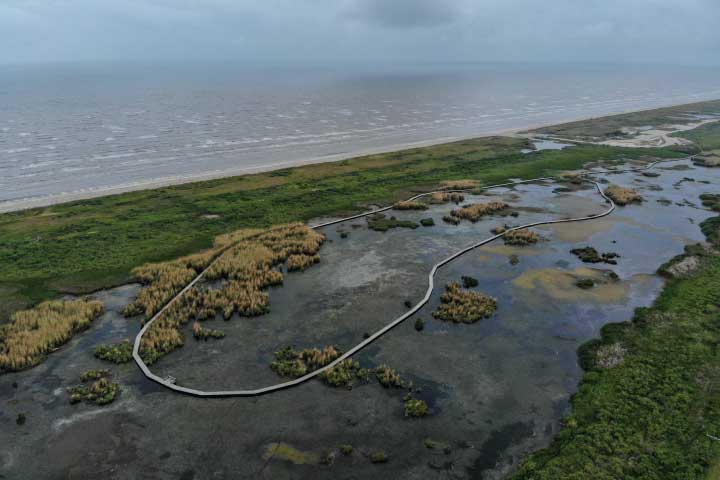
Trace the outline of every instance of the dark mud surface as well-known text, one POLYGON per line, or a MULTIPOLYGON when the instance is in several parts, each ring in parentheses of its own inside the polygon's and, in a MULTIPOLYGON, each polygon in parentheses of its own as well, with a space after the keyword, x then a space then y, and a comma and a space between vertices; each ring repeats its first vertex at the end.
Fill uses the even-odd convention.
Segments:
MULTIPOLYGON (((115 367, 92 357, 95 344, 133 338, 141 326, 117 313, 138 289, 133 285, 98 293, 108 312, 87 332, 76 337, 33 370, 0 376, 0 475, 9 478, 270 478, 501 478, 526 451, 546 445, 555 432, 581 375, 575 349, 607 323, 629 319, 635 307, 650 305, 663 284, 654 273, 658 266, 683 250, 685 244, 703 240, 697 224, 712 214, 700 206, 698 194, 718 191, 720 172, 677 161, 688 170, 656 169, 660 177, 646 177, 638 173, 609 175, 610 182, 635 188, 646 198, 642 204, 618 208, 612 215, 595 221, 536 228, 545 240, 528 247, 506 247, 499 241, 468 254, 438 271, 438 291, 417 315, 426 322, 423 332, 414 330, 415 316, 355 356, 366 367, 387 363, 423 390, 417 396, 428 401, 432 415, 421 419, 404 418, 401 390, 389 391, 374 383, 349 389, 331 389, 316 379, 295 388, 255 398, 201 399, 175 394, 145 379, 133 363, 115 367), (499 299, 496 315, 472 325, 448 324, 431 318, 444 284, 468 274, 480 280, 477 289, 499 299), (69 405, 65 391, 88 368, 110 368, 123 390, 111 406, 69 405), (587 245, 621 254, 617 265, 585 265, 569 251, 587 245), (573 284, 581 277, 599 280, 594 288, 582 291, 573 284), (388 463, 372 464, 368 456, 381 449, 390 457, 388 463), (340 444, 354 445, 353 454, 345 456, 336 451, 340 444), (318 463, 326 453, 335 451, 330 466, 318 463), (616 272, 620 279, 607 282, 606 269, 616 272), (424 439, 432 439, 443 447, 427 448, 424 439), (15 424, 19 412, 27 416, 25 425, 15 424), (710 184, 681 180, 689 176, 710 184), (509 262, 511 254, 520 258, 515 266, 509 262)), ((436 226, 373 232, 362 219, 324 229, 329 239, 321 251, 321 263, 302 273, 289 273, 283 286, 271 290, 271 313, 260 317, 209 321, 205 326, 225 331, 225 339, 197 343, 188 332, 186 345, 151 367, 157 374, 176 376, 178 384, 204 389, 256 388, 281 381, 269 368, 274 351, 287 344, 299 347, 333 345, 346 350, 406 310, 404 301, 416 302, 425 292, 429 267, 454 251, 486 237, 495 226, 598 213, 607 207, 590 187, 555 193, 558 184, 548 182, 494 190, 482 196, 466 196, 465 203, 498 199, 511 204, 519 217, 490 217, 474 224, 448 225, 441 220, 455 204, 435 205, 423 212, 387 212, 401 219, 433 218, 436 226)))

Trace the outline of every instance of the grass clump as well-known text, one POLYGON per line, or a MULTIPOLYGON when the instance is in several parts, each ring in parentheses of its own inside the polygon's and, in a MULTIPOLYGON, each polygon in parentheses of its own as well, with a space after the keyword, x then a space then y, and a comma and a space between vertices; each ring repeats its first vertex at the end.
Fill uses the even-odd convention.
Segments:
POLYGON ((295 254, 289 256, 287 260, 287 267, 288 271, 303 271, 311 266, 320 262, 320 256, 316 254, 314 255, 302 255, 295 254))
POLYGON ((505 244, 513 246, 525 246, 536 243, 540 240, 540 236, 536 233, 526 228, 522 229, 514 230, 509 231, 502 237, 505 244))
POLYGON ((105 405, 114 401, 120 391, 119 385, 110 381, 110 373, 106 370, 91 370, 81 374, 80 380, 83 384, 67 388, 70 403, 75 404, 83 401, 100 405, 105 405))
POLYGON ((375 451, 377 452, 373 452, 370 456, 370 459, 371 463, 375 464, 384 463, 388 462, 389 458, 387 454, 383 451, 375 451))
POLYGON ((467 219, 474 223, 480 220, 484 216, 493 214, 504 210, 509 207, 506 203, 499 201, 493 201, 485 203, 471 204, 458 209, 451 210, 451 216, 461 219, 467 219))
POLYGON ((94 356, 97 358, 119 364, 127 363, 132 360, 132 355, 133 347, 129 341, 127 340, 116 344, 103 344, 97 345, 94 352, 94 356))
POLYGON ((595 285, 595 281, 592 279, 588 278, 584 278, 576 281, 575 284, 578 288, 585 289, 585 290, 593 288, 595 285))
POLYGON ((367 217, 367 224, 370 229, 381 232, 385 232, 394 228, 406 228, 415 229, 419 226, 416 222, 407 220, 399 220, 393 216, 388 218, 383 214, 376 214, 367 217))
POLYGON ((457 217, 455 217, 451 215, 446 215, 444 216, 443 217, 443 221, 450 224, 454 225, 458 225, 461 221, 461 219, 457 217))
POLYGON ((414 327, 416 331, 420 331, 424 330, 424 327, 425 323, 421 318, 417 318, 415 322, 414 327))
POLYGON ((428 227, 434 226, 435 224, 434 220, 431 218, 424 218, 420 220, 420 224, 423 226, 428 227))
POLYGON ((479 181, 474 179, 459 179, 457 180, 449 180, 441 181, 440 184, 441 189, 448 190, 464 190, 476 188, 480 185, 479 181))
POLYGON ((413 398, 409 393, 404 399, 404 413, 406 417, 419 418, 423 417, 427 415, 429 411, 429 409, 425 401, 418 399, 413 398))
POLYGON ((344 444, 339 446, 339 450, 343 455, 348 456, 352 454, 354 449, 352 445, 346 444, 344 444))
POLYGON ((67 342, 77 333, 87 329, 96 318, 100 316, 103 311, 102 302, 86 299, 78 300, 58 300, 43 302, 33 309, 15 312, 11 317, 10 322, 0 326, 0 373, 25 369, 36 365, 42 362, 48 353, 67 342))
POLYGON ((193 335, 196 340, 207 340, 210 338, 216 339, 220 339, 225 337, 225 333, 219 330, 211 329, 204 327, 202 327, 200 323, 196 321, 192 326, 192 331, 193 335))
POLYGON ((386 388, 397 387, 402 387, 403 383, 401 378, 399 374, 393 369, 386 365, 379 365, 375 370, 375 375, 380 385, 386 388))
POLYGON ((401 201, 393 205, 393 210, 425 210, 429 207, 425 203, 418 201, 401 201))
POLYGON ((279 375, 286 377, 297 378, 323 367, 335 360, 341 354, 332 346, 327 346, 322 350, 315 348, 310 348, 302 350, 295 350, 289 345, 274 353, 276 359, 269 365, 273 371, 279 375))
POLYGON ((351 387, 358 380, 367 381, 369 377, 368 371, 360 366, 359 362, 350 359, 346 359, 320 374, 320 378, 328 384, 335 387, 345 386, 346 387, 351 387))
POLYGON ((572 249, 571 253, 577 256, 582 261, 586 263, 605 263, 614 265, 618 264, 616 259, 621 256, 614 252, 606 252, 601 254, 593 247, 588 246, 586 247, 572 249))
POLYGON ((495 299, 482 293, 468 290, 461 289, 460 284, 456 282, 452 282, 446 285, 446 290, 440 297, 441 303, 437 309, 432 314, 434 318, 455 323, 474 323, 479 320, 491 316, 497 308, 497 303, 495 299))
POLYGON ((475 278, 470 276, 461 276, 461 278, 462 284, 464 288, 468 288, 475 287, 479 285, 479 281, 475 278))
POLYGON ((711 194, 705 193, 700 195, 700 199, 702 203, 702 205, 711 210, 715 212, 720 212, 720 194, 711 194))
POLYGON ((436 204, 440 204, 445 203, 452 202, 457 204, 464 201, 465 197, 462 193, 454 192, 436 192, 431 195, 430 202, 436 204))
POLYGON ((638 203, 642 201, 642 196, 633 189, 619 186, 617 185, 610 185, 605 190, 605 194, 618 205, 623 206, 632 203, 638 203))

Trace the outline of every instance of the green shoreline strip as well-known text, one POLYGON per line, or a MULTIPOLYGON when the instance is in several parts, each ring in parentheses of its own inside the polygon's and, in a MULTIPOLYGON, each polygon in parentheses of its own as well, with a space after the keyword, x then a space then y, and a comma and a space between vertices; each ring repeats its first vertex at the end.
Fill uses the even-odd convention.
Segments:
POLYGON ((217 234, 245 227, 261 227, 287 222, 356 212, 373 203, 390 204, 413 192, 429 190, 441 180, 475 178, 484 183, 497 183, 510 178, 531 178, 577 168, 588 162, 682 157, 681 149, 639 149, 584 145, 561 151, 546 151, 525 155, 519 151, 528 146, 527 140, 507 137, 486 137, 477 139, 357 158, 338 162, 311 165, 270 172, 133 192, 0 215, 0 322, 11 312, 55 296, 60 292, 83 293, 128 282, 131 269, 144 263, 167 260, 208 247, 217 234))
MULTIPOLYGON (((516 480, 617 479, 719 479, 720 442, 709 436, 720 437, 720 255, 702 255, 700 270, 690 276, 669 281, 653 307, 637 309, 632 321, 605 325, 600 340, 591 340, 579 349, 581 363, 586 370, 578 391, 573 397, 571 413, 565 418, 562 430, 549 447, 530 455, 512 478, 516 480), (626 352, 620 365, 609 368, 596 366, 597 350, 619 344, 626 352)), ((720 247, 717 237, 720 217, 715 217, 701 224, 706 235, 714 230, 715 248, 720 247)))

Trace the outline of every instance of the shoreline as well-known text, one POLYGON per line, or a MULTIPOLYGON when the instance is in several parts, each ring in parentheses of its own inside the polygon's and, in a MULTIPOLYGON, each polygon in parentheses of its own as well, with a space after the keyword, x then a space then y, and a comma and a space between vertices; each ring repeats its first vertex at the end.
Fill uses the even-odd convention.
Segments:
POLYGON ((714 100, 702 100, 698 102, 684 103, 674 103, 640 109, 633 109, 604 114, 562 119, 556 122, 531 124, 521 127, 501 129, 473 135, 435 138, 431 140, 395 144, 381 147, 369 148, 348 152, 277 162, 271 164, 250 166, 233 169, 213 170, 202 173, 179 176, 167 176, 139 183, 137 182, 50 195, 13 200, 0 201, 0 214, 16 212, 66 203, 139 191, 149 190, 246 175, 265 173, 277 170, 308 165, 337 162, 354 158, 434 146, 474 139, 486 138, 496 136, 515 136, 528 132, 522 136, 532 136, 532 134, 527 131, 567 123, 634 113, 705 102, 714 100))

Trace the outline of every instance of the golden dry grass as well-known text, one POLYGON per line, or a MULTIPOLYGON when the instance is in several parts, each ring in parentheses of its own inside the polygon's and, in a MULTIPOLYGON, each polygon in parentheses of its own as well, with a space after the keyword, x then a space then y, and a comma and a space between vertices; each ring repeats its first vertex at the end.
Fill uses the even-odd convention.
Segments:
POLYGON ((478 180, 470 179, 461 179, 459 180, 449 180, 440 182, 440 188, 447 190, 459 190, 470 189, 475 188, 479 186, 478 180))
POLYGON ((521 229, 508 232, 502 237, 505 244, 515 246, 523 246, 536 243, 540 240, 540 236, 536 233, 528 229, 521 229))
POLYGON ((455 203, 459 203, 464 201, 464 195, 460 193, 454 192, 436 192, 431 195, 431 203, 439 204, 451 202, 455 203))
POLYGON ((446 291, 440 297, 441 303, 437 309, 432 314, 434 318, 455 323, 473 323, 483 318, 490 317, 497 307, 496 299, 482 293, 469 290, 463 290, 458 282, 452 282, 446 285, 446 291))
MULTIPOLYGON (((269 310, 269 295, 262 289, 282 283, 284 274, 276 267, 285 262, 289 270, 303 270, 320 261, 318 253, 325 236, 301 223, 296 223, 274 227, 264 230, 244 230, 223 235, 216 240, 215 244, 222 252, 205 274, 206 281, 221 281, 219 288, 192 288, 180 299, 168 308, 151 326, 143 336, 140 352, 146 363, 152 363, 185 343, 180 327, 192 319, 202 320, 221 315, 227 320, 236 313, 242 316, 262 315, 269 310)), ((190 268, 185 283, 178 281, 166 281, 167 277, 151 277, 160 279, 157 285, 151 283, 147 289, 156 290, 151 298, 155 301, 150 305, 157 311, 162 305, 157 299, 170 299, 197 274, 190 268)), ((187 259, 170 262, 170 271, 179 271, 178 267, 187 265, 187 259)), ((141 293, 135 303, 145 299, 141 293)), ((159 270, 155 266, 152 271, 159 270)))
POLYGON ((425 210, 429 207, 425 203, 418 201, 401 201, 394 204, 393 209, 396 210, 425 210))
POLYGON ((451 213, 452 216, 460 219, 466 219, 475 222, 479 221, 482 217, 488 215, 501 211, 509 207, 506 203, 499 201, 492 201, 487 203, 481 203, 468 205, 461 208, 452 210, 451 213))
POLYGON ((617 185, 610 185, 605 190, 605 194, 617 204, 622 206, 630 203, 642 201, 642 196, 633 189, 619 186, 617 185))
POLYGON ((7 371, 16 371, 37 365, 55 348, 67 342, 76 333, 88 328, 93 320, 103 312, 102 302, 91 300, 81 299, 79 300, 59 300, 43 302, 33 309, 16 312, 11 316, 10 323, 0 326, 0 372, 7 371))

